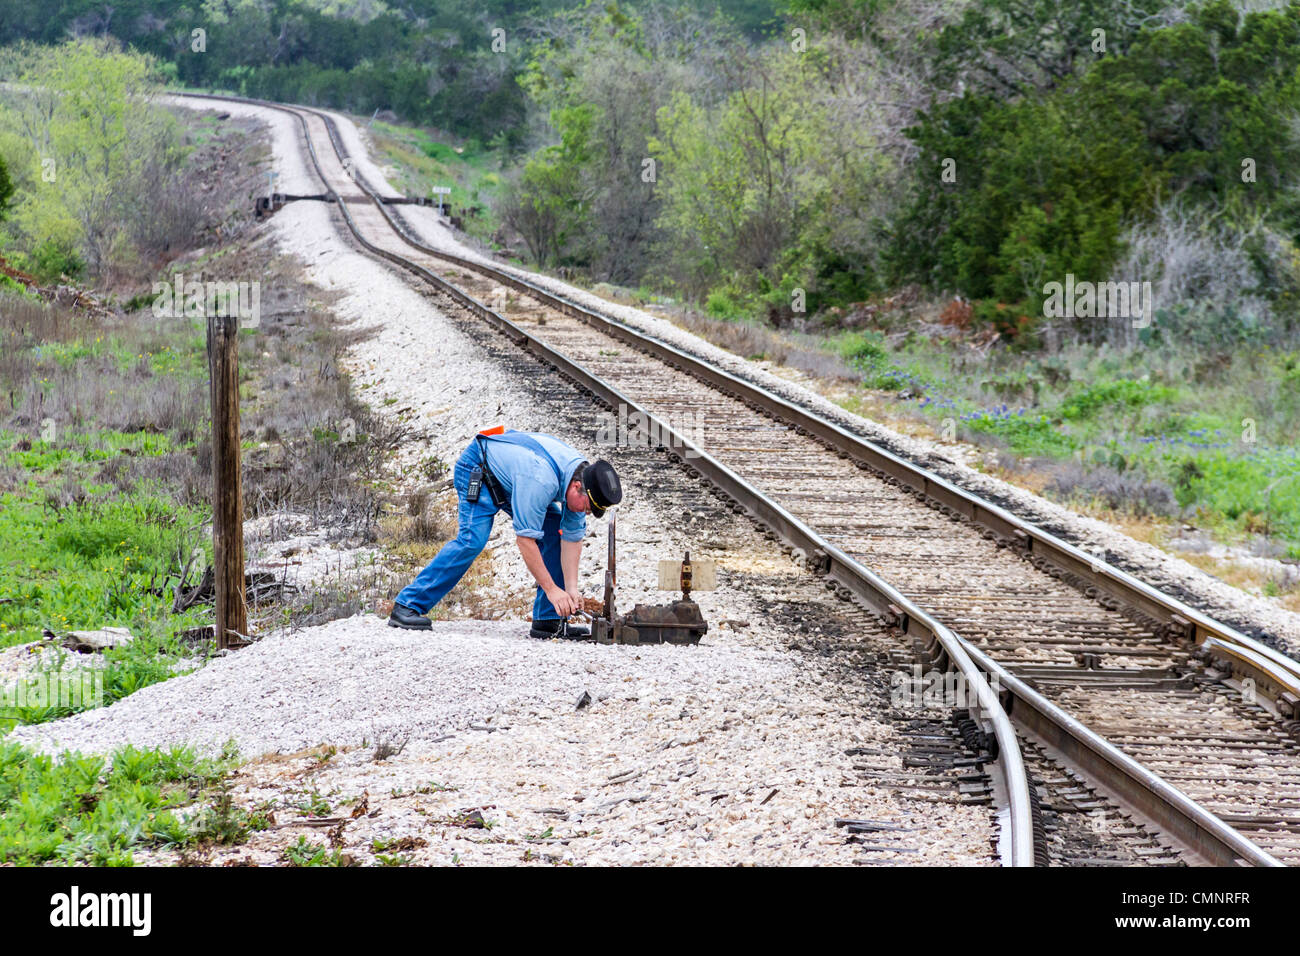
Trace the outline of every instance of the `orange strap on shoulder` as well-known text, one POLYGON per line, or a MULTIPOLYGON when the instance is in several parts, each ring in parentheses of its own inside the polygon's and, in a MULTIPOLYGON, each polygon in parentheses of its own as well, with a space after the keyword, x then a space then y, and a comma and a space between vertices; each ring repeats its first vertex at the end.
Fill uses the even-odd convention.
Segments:
POLYGON ((504 425, 501 425, 481 430, 478 434, 485 436, 499 435, 504 433, 506 429, 504 425))

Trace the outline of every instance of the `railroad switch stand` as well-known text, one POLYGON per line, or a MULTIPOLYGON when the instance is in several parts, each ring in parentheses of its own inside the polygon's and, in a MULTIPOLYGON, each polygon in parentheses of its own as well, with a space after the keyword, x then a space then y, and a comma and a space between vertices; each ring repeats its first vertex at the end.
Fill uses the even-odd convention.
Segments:
POLYGON ((668 604, 658 605, 638 604, 627 615, 617 616, 615 608, 616 574, 616 519, 611 517, 608 528, 608 551, 603 604, 600 616, 592 616, 591 638, 599 644, 697 644, 709 628, 699 607, 690 597, 691 590, 709 590, 716 587, 716 572, 714 562, 692 562, 688 550, 682 562, 664 561, 659 562, 659 588, 667 590, 682 590, 681 599, 668 604))

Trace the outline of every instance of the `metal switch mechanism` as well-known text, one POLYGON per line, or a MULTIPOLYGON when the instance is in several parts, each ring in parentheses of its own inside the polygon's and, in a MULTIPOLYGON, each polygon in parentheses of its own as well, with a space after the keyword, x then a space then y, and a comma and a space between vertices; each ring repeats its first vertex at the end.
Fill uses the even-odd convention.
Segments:
POLYGON ((681 562, 659 561, 659 589, 682 591, 681 599, 669 604, 657 605, 638 604, 626 615, 618 616, 615 607, 616 575, 616 518, 611 516, 608 525, 608 554, 601 616, 592 615, 591 637, 596 642, 606 644, 697 644, 708 629, 699 607, 690 597, 691 590, 711 590, 716 588, 716 565, 713 561, 692 562, 688 551, 681 562))

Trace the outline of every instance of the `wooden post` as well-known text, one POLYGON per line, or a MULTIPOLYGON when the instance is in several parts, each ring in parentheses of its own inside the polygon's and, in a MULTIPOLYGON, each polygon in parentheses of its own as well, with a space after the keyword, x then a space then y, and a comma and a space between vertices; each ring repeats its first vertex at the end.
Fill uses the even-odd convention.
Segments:
POLYGON ((248 633, 244 567, 239 409, 238 345, 239 322, 236 316, 208 316, 208 347, 213 438, 213 534, 215 589, 215 635, 218 649, 243 646, 246 642, 240 636, 248 633))

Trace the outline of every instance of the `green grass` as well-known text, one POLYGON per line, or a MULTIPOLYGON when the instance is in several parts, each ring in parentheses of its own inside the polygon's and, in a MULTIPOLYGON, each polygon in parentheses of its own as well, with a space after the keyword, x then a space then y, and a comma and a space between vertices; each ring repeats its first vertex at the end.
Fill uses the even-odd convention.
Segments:
POLYGON ((850 331, 844 333, 834 341, 832 347, 846 361, 859 367, 868 368, 887 357, 887 352, 883 339, 879 334, 850 331))
POLYGON ((328 801, 317 791, 314 791, 295 805, 304 815, 314 817, 328 817, 332 809, 328 801))
POLYGON ((323 843, 313 843, 304 836, 300 836, 295 844, 286 848, 281 857, 292 866, 301 867, 337 867, 343 864, 341 851, 331 849, 323 843))
POLYGON ((726 288, 719 288, 710 292, 706 299, 704 306, 706 314, 714 318, 734 320, 742 320, 750 314, 752 308, 726 288))
POLYGON ((447 199, 458 213, 467 206, 482 206, 481 215, 464 218, 465 231, 486 242, 499 228, 492 202, 500 193, 503 185, 499 152, 484 148, 473 140, 457 145, 434 137, 428 130, 376 121, 371 127, 379 157, 394 168, 392 184, 406 195, 430 196, 431 186, 450 186, 453 191, 447 199))
POLYGON ((449 164, 455 164, 463 161, 463 155, 456 152, 455 148, 441 142, 432 141, 425 135, 421 135, 419 143, 420 149, 426 156, 437 161, 445 167, 449 164))
POLYGON ((987 436, 997 438, 1020 455, 1031 456, 1067 457, 1079 447, 1076 439, 1064 431, 1045 415, 1023 417, 1000 414, 996 411, 981 410, 972 414, 963 422, 971 431, 987 436))
POLYGON ((55 442, 33 441, 30 448, 18 448, 19 438, 12 434, 0 432, 0 448, 7 449, 5 460, 30 472, 30 478, 36 485, 62 475, 89 477, 95 469, 84 468, 76 470, 79 463, 93 464, 122 456, 143 457, 158 457, 176 449, 168 435, 146 432, 129 433, 104 429, 97 429, 89 432, 66 433, 55 442))
MULTIPOLYGON (((174 616, 168 578, 197 547, 206 560, 211 548, 202 533, 206 510, 183 503, 169 476, 190 470, 197 422, 179 418, 170 432, 152 424, 146 399, 162 388, 198 389, 206 375, 203 337, 191 323, 157 324, 150 315, 136 327, 108 333, 86 316, 29 309, 0 322, 0 339, 9 360, 3 385, 18 412, 38 394, 52 401, 55 429, 30 428, 31 412, 0 429, 0 648, 42 640, 46 629, 59 637, 70 630, 115 626, 129 629, 135 641, 102 654, 102 696, 84 694, 79 701, 15 707, 0 711, 0 733, 17 724, 50 721, 102 703, 107 704, 174 675, 173 665, 190 654, 174 634, 210 623, 210 609, 200 607, 174 616), (98 424, 106 416, 136 424, 130 431, 98 424), (61 393, 85 383, 79 398, 58 403, 61 393)), ((39 687, 45 674, 28 677, 27 687, 39 687)), ((46 666, 64 666, 57 658, 46 666)))
POLYGON ((1275 351, 1213 355, 1202 352, 1147 349, 1125 354, 1078 347, 1054 354, 997 352, 975 355, 959 341, 925 340, 910 335, 891 347, 880 333, 852 331, 822 338, 823 347, 861 371, 863 388, 909 395, 911 404, 898 406, 926 418, 937 432, 1004 448, 1020 458, 1053 461, 1077 460, 1086 469, 1106 469, 1166 485, 1185 517, 1232 543, 1254 534, 1271 537, 1292 557, 1300 555, 1300 354, 1275 351))
MULTIPOLYGON (((190 379, 203 379, 206 375, 205 343, 201 332, 195 332, 191 340, 174 342, 162 340, 144 343, 130 341, 116 335, 77 338, 72 340, 42 343, 32 350, 33 358, 64 370, 71 369, 88 360, 98 365, 109 364, 122 374, 134 371, 139 374, 182 374, 190 379)), ((147 310, 153 303, 151 293, 142 306, 147 310)))
MULTIPOLYGON (((3 460, 24 472, 17 490, 0 495, 0 621, 0 647, 39 641, 47 628, 58 636, 70 630, 116 626, 128 628, 136 639, 131 644, 103 652, 103 703, 110 704, 145 686, 173 677, 173 665, 188 653, 173 635, 178 631, 207 624, 210 610, 199 607, 178 615, 171 613, 172 595, 164 586, 179 553, 187 555, 196 544, 207 554, 208 543, 195 536, 206 515, 146 489, 122 495, 87 478, 110 447, 135 447, 137 454, 162 454, 168 447, 166 436, 101 433, 98 443, 83 442, 84 436, 69 436, 66 444, 34 443, 30 450, 14 451, 15 436, 1 438, 10 450, 3 460), (68 500, 59 493, 71 485, 78 489, 76 500, 68 500)), ((18 723, 37 723, 62 717, 98 703, 84 695, 79 705, 30 706, 0 714, 0 732, 18 723)))
POLYGON ((1192 506, 1208 519, 1232 529, 1278 537, 1287 542, 1288 550, 1293 557, 1300 557, 1300 463, 1294 449, 1275 449, 1248 456, 1233 456, 1220 452, 1174 460, 1181 469, 1176 489, 1180 504, 1192 506))
POLYGON ((84 863, 96 866, 128 866, 134 863, 134 850, 149 848, 178 848, 210 843, 241 843, 252 830, 266 827, 267 820, 234 807, 226 790, 204 793, 220 783, 237 762, 237 753, 230 747, 217 759, 199 758, 191 749, 141 750, 129 747, 116 751, 110 759, 67 752, 56 757, 36 753, 12 742, 0 742, 0 863, 24 865, 84 863), (201 792, 198 804, 191 794, 201 792))
POLYGON ((1089 383, 1076 388, 1064 399, 1058 411, 1062 418, 1073 421, 1083 421, 1097 418, 1103 412, 1109 416, 1154 405, 1166 405, 1180 396, 1178 390, 1169 387, 1153 385, 1147 378, 1137 379, 1115 379, 1089 383))
MULTIPOLYGON (((101 446, 80 446, 75 441, 55 449, 38 442, 30 451, 11 452, 6 460, 27 470, 21 489, 0 495, 0 590, 9 600, 0 605, 0 647, 40 639, 43 629, 60 630, 106 626, 142 626, 170 615, 171 595, 159 592, 176 561, 178 549, 187 556, 193 546, 208 547, 194 533, 206 519, 204 513, 144 489, 125 497, 87 480, 81 466, 112 455, 101 446), (76 482, 78 499, 60 501, 58 490, 76 482)), ((138 436, 137 446, 153 448, 141 454, 161 453, 168 443, 164 436, 138 436)), ((169 622, 178 627, 195 626, 200 620, 173 616, 169 622)))

